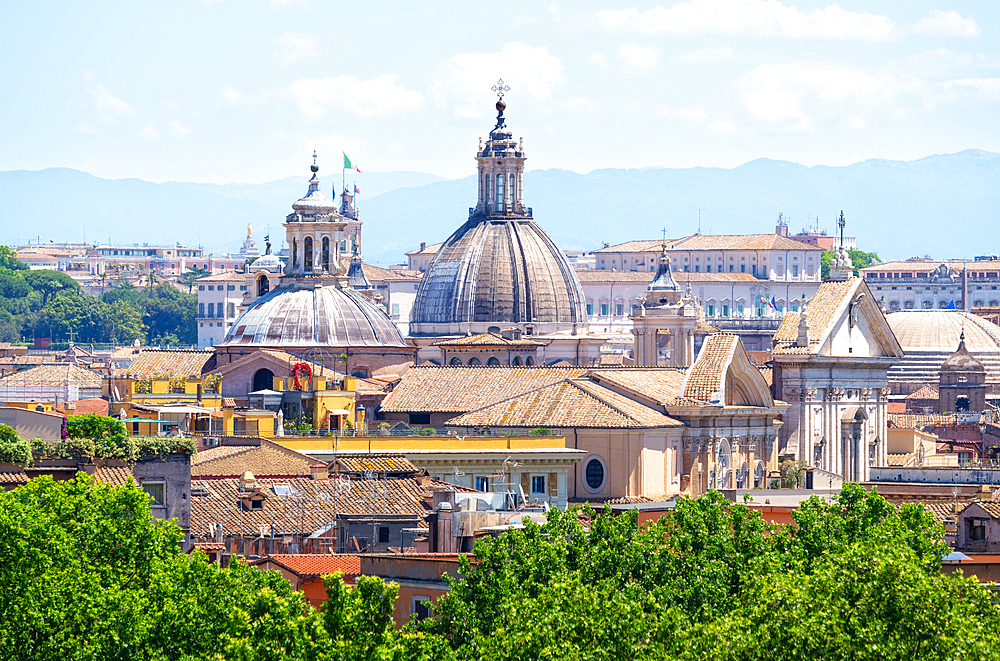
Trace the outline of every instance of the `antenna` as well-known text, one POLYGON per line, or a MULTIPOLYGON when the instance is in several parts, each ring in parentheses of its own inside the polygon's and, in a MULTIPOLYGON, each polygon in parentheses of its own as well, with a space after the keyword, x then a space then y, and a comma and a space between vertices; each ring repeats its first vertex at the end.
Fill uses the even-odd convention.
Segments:
POLYGON ((701 232, 701 211, 699 208, 698 213, 698 233, 700 236, 701 232))

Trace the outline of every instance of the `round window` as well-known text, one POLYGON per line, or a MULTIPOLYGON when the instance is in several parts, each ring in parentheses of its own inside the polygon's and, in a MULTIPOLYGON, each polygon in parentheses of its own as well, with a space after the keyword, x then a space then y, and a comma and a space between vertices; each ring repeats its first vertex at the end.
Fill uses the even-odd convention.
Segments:
POLYGON ((588 463, 585 469, 585 479, 590 489, 595 491, 600 489, 604 481, 604 465, 597 459, 591 459, 588 463))

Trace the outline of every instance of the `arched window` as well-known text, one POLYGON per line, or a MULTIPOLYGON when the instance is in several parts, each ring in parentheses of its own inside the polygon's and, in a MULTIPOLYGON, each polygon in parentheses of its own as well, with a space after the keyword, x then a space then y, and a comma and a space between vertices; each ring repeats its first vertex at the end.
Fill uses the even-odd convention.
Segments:
POLYGON ((715 472, 718 486, 721 489, 728 489, 732 488, 731 482, 732 474, 731 463, 732 465, 732 454, 730 445, 728 441, 722 440, 719 445, 716 461, 716 468, 715 472))
POLYGON ((458 366, 462 365, 462 360, 458 357, 453 357, 449 362, 450 365, 454 366, 458 366))
POLYGON ((313 267, 313 241, 312 237, 306 237, 304 240, 304 269, 310 269, 313 267))
POLYGON ((530 356, 526 358, 525 363, 526 366, 533 366, 534 364, 534 359, 530 356))
POLYGON ((500 362, 498 358, 494 357, 490 357, 487 362, 487 365, 492 366, 499 366, 500 362))
POLYGON ((764 464, 761 460, 757 460, 754 467, 753 484, 753 488, 763 488, 766 475, 766 469, 764 464))
POLYGON ((489 326, 487 330, 488 333, 500 333, 501 331, 500 327, 498 326, 489 326))
POLYGON ((267 277, 263 275, 260 275, 257 281, 257 297, 263 296, 269 292, 269 281, 267 277))
POLYGON ((252 385, 252 392, 263 390, 271 390, 273 387, 273 381, 274 375, 272 371, 268 369, 259 369, 254 373, 252 385))
POLYGON ((368 378, 370 375, 370 370, 365 367, 356 367, 351 370, 351 375, 358 378, 368 378))
POLYGON ((484 176, 484 193, 483 197, 486 209, 488 209, 490 205, 490 177, 488 174, 484 176))
POLYGON ((514 366, 521 366, 522 364, 521 358, 519 356, 515 356, 513 359, 512 364, 514 366))
POLYGON ((505 178, 503 174, 498 174, 496 178, 496 206, 498 211, 504 211, 505 209, 504 203, 505 193, 505 178))
POLYGON ((468 364, 468 365, 472 366, 476 366, 481 365, 481 361, 478 358, 474 357, 469 359, 468 364))
POLYGON ((511 174, 509 177, 509 187, 511 204, 513 210, 513 205, 516 198, 516 186, 515 175, 511 174))
POLYGON ((322 237, 322 265, 324 272, 330 272, 330 243, 328 237, 322 237))
POLYGON ((293 268, 298 268, 298 244, 297 240, 292 240, 292 264, 293 268))

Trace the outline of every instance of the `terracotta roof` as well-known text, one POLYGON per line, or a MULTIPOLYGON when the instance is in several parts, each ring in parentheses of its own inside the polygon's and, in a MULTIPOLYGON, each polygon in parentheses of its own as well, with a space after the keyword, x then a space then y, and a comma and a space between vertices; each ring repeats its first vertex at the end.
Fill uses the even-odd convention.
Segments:
POLYGON ((887 454, 887 458, 886 462, 887 466, 910 466, 915 458, 916 457, 915 453, 900 453, 898 454, 887 454))
POLYGON ((913 399, 932 399, 936 400, 939 399, 939 393, 937 389, 930 385, 926 385, 915 391, 904 398, 908 400, 913 399))
POLYGON ((322 467, 322 477, 326 477, 325 464, 303 454, 263 439, 260 446, 223 446, 196 453, 192 459, 191 472, 192 478, 209 478, 238 477, 248 470, 256 477, 309 476, 322 467))
POLYGON ((682 423, 658 411, 587 379, 565 380, 457 417, 449 421, 448 426, 462 427, 569 428, 656 428, 682 426, 682 423))
POLYGON ((822 283, 815 294, 806 306, 810 347, 794 347, 797 340, 800 313, 794 312, 786 313, 778 330, 772 337, 776 345, 773 353, 811 353, 826 331, 828 326, 833 322, 835 315, 845 302, 845 297, 850 294, 860 282, 859 278, 852 277, 844 281, 830 281, 822 283))
POLYGON ((100 388, 103 381, 101 375, 95 372, 78 366, 72 363, 55 363, 41 365, 0 378, 0 387, 39 385, 51 385, 55 386, 76 385, 86 388, 100 388))
POLYGON ((683 396, 683 383, 687 370, 683 368, 627 368, 602 370, 591 372, 587 376, 596 382, 618 391, 624 391, 664 405, 703 405, 705 402, 691 400, 683 396))
POLYGON ((767 367, 758 366, 757 368, 763 377, 769 387, 773 387, 773 368, 767 367))
POLYGON ((701 350, 695 363, 689 370, 685 380, 684 396, 693 399, 707 402, 712 401, 714 392, 722 394, 723 382, 728 362, 739 343, 739 338, 736 334, 717 333, 706 337, 701 350))
POLYGON ((29 480, 27 474, 23 471, 6 471, 0 472, 0 485, 26 484, 29 480))
POLYGON ((414 269, 408 269, 392 270, 379 267, 363 262, 362 267, 364 275, 372 282, 377 280, 386 281, 419 281, 422 276, 421 271, 414 269))
POLYGON ((100 482, 116 486, 123 486, 129 482, 129 480, 136 481, 131 470, 126 466, 105 466, 95 468, 94 479, 100 482))
POLYGON ((346 575, 353 576, 360 575, 360 555, 354 554, 276 554, 261 558, 250 563, 251 565, 260 566, 269 562, 276 564, 293 573, 303 578, 314 578, 340 572, 346 575))
POLYGON ((996 519, 1000 519, 1000 503, 995 502, 977 501, 975 502, 986 511, 992 518, 996 519))
POLYGON ((422 471, 414 465, 404 455, 380 454, 348 454, 338 453, 335 462, 337 468, 342 472, 348 473, 363 474, 369 470, 378 473, 407 474, 414 475, 422 471))
POLYGON ((410 251, 404 253, 408 256, 413 255, 417 255, 421 254, 430 255, 436 254, 443 244, 443 242, 430 245, 426 245, 424 248, 410 251))
POLYGON ((433 343, 434 346, 498 346, 507 347, 511 346, 524 347, 531 347, 544 346, 544 343, 528 339, 510 339, 504 338, 501 334, 492 332, 473 335, 469 335, 455 338, 447 338, 433 343))
POLYGON ((312 532, 330 524, 334 515, 358 515, 391 514, 422 517, 427 510, 422 499, 429 495, 414 478, 394 478, 383 480, 314 480, 306 478, 257 479, 256 488, 267 496, 263 510, 240 510, 239 478, 220 479, 191 479, 192 490, 206 495, 191 495, 191 531, 196 537, 210 534, 210 524, 221 523, 227 532, 239 532, 242 517, 243 531, 255 531, 274 525, 276 534, 301 530, 312 532), (273 485, 288 485, 297 496, 277 496, 273 490, 273 485))
POLYGON ((865 273, 887 271, 893 271, 923 273, 937 270, 941 264, 945 264, 952 270, 960 271, 964 268, 976 272, 985 271, 1000 272, 1000 263, 993 261, 939 260, 924 258, 909 258, 911 259, 893 261, 867 267, 860 270, 865 273))
MULTIPOLYGON (((822 252, 822 248, 803 243, 777 234, 715 235, 694 234, 680 239, 666 239, 667 251, 692 251, 699 250, 708 251, 731 250, 796 250, 822 252)), ((663 241, 658 239, 633 241, 593 251, 597 253, 646 252, 660 252, 663 241)))
POLYGON ((134 359, 127 369, 128 374, 138 377, 150 377, 156 375, 168 375, 185 376, 200 375, 205 364, 215 352, 209 351, 179 350, 161 350, 143 349, 134 359))
POLYGON ((382 410, 388 412, 428 412, 461 413, 479 409, 503 400, 567 379, 582 376, 589 368, 575 367, 516 367, 418 366, 409 369, 395 388, 382 403, 382 410))

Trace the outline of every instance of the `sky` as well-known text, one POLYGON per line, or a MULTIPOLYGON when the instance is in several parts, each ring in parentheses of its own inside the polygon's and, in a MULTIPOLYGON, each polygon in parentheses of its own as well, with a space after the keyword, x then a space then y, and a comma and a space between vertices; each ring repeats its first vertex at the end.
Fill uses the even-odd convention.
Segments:
POLYGON ((345 3, 322 0, 162 0, 63 2, 3 2, 0 11, 0 170, 71 167, 103 177, 224 183, 258 183, 304 173, 316 148, 323 172, 336 172, 344 150, 363 171, 422 171, 454 179, 472 174, 479 137, 486 137, 494 122, 495 82, 506 81, 507 125, 524 140, 529 169, 561 168, 583 173, 602 168, 735 166, 763 156, 811 165, 843 165, 871 158, 907 160, 972 148, 1000 152, 1000 4, 994 0, 955 2, 939 0, 809 2, 792 0, 690 0, 664 3, 408 2, 345 3))

